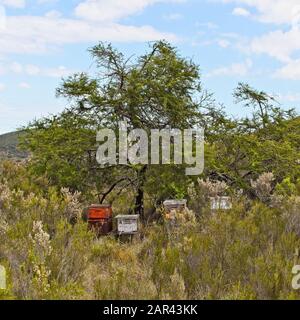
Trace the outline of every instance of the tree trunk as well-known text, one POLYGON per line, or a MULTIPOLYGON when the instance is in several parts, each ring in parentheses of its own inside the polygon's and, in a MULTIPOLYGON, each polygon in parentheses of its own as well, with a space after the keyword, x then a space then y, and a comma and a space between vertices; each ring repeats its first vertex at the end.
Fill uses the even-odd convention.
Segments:
POLYGON ((142 168, 138 173, 138 186, 137 193, 135 201, 135 214, 141 215, 140 216, 141 220, 144 221, 145 218, 144 213, 144 188, 146 177, 147 165, 146 165, 142 167, 142 168))

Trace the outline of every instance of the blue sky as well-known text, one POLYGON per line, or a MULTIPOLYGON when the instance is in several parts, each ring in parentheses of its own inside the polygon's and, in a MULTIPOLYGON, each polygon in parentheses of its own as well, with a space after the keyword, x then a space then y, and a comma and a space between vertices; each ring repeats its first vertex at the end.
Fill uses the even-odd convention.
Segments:
POLYGON ((191 58, 201 66, 203 86, 214 94, 217 101, 224 104, 229 114, 238 115, 247 112, 240 106, 233 103, 232 93, 239 81, 248 82, 253 86, 274 95, 285 107, 295 107, 299 112, 300 98, 300 0, 294 0, 66 0, 0 0, 0 133, 9 132, 25 124, 32 119, 61 111, 66 105, 66 101, 55 98, 55 90, 62 78, 76 71, 88 71, 92 62, 86 50, 99 41, 108 41, 128 55, 143 53, 147 48, 147 42, 160 39, 167 39, 177 47, 182 55, 191 58))

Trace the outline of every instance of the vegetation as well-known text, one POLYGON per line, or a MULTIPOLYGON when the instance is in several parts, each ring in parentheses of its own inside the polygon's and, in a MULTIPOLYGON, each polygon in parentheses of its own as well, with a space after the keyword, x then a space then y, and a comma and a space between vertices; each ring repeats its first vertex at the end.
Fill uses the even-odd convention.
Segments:
MULTIPOLYGON (((41 177, 33 179, 28 173, 26 166, 5 161, 1 167, 0 199, 1 203, 0 247, 1 257, 1 264, 7 266, 9 281, 8 289, 1 292, 1 298, 18 299, 202 299, 299 299, 299 293, 291 288, 292 277, 291 270, 296 261, 294 255, 295 249, 300 247, 300 205, 299 198, 300 184, 294 185, 287 181, 277 187, 275 193, 267 195, 271 198, 269 206, 260 201, 249 202, 244 196, 236 195, 232 209, 226 212, 221 210, 212 213, 208 205, 203 206, 200 218, 190 211, 178 213, 176 226, 171 226, 163 213, 159 222, 143 226, 139 237, 130 242, 121 243, 111 236, 96 239, 94 234, 88 231, 86 224, 79 219, 84 205, 83 195, 63 189, 59 192, 49 185, 47 179, 41 177), (74 226, 69 222, 74 215, 79 221, 74 226), (297 190, 298 196, 287 194, 292 190, 297 190)), ((221 189, 214 183, 201 180, 190 189, 191 208, 193 203, 199 204, 202 200, 201 195, 208 196, 221 189)), ((263 176, 254 183, 258 195, 270 189, 268 177, 263 176)))
POLYGON ((228 117, 201 85, 199 69, 193 62, 183 58, 167 42, 157 42, 150 47, 150 52, 132 61, 109 45, 99 44, 90 51, 97 62, 95 73, 90 75, 81 73, 64 80, 57 93, 70 99, 70 106, 61 114, 35 121, 28 126, 21 138, 21 147, 30 153, 30 158, 21 162, 3 160, 0 165, 0 263, 8 270, 8 289, 0 291, 2 299, 300 299, 299 292, 292 289, 292 269, 300 257, 294 253, 300 248, 300 117, 292 110, 285 110, 268 94, 252 88, 247 84, 240 83, 234 93, 235 101, 250 109, 248 117, 236 119, 228 117), (205 169, 201 177, 187 177, 183 165, 128 165, 100 168, 95 165, 94 154, 97 129, 107 127, 117 131, 117 122, 126 120, 130 128, 161 129, 169 127, 182 128, 201 125, 206 128, 205 169), (97 201, 111 203, 115 213, 141 213, 142 223, 140 233, 131 241, 120 242, 113 235, 96 239, 81 217, 85 207, 97 201), (175 220, 170 220, 170 216, 161 207, 162 201, 169 198, 188 199, 189 209, 175 213, 175 220), (228 210, 211 210, 210 197, 225 196, 232 198, 232 208, 228 210))

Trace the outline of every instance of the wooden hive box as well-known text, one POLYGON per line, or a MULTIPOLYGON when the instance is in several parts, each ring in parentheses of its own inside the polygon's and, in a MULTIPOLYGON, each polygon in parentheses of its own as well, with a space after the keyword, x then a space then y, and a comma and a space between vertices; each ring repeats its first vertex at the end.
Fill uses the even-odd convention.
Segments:
POLYGON ((133 235, 137 233, 139 228, 139 215, 119 215, 114 218, 117 220, 117 233, 120 235, 133 235))
POLYGON ((97 205, 93 205, 88 208, 87 216, 89 227, 92 230, 98 235, 96 236, 106 235, 112 232, 113 227, 112 220, 112 207, 109 205, 101 205, 95 204, 97 205))
POLYGON ((169 213, 173 210, 183 211, 184 210, 187 208, 187 200, 183 199, 184 200, 168 200, 164 201, 163 205, 166 212, 169 213))

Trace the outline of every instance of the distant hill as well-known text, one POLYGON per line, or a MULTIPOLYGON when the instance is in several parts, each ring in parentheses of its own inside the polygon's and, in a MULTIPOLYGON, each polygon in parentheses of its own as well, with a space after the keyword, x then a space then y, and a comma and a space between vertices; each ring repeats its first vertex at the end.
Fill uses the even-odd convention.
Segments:
POLYGON ((0 161, 1 159, 10 158, 19 159, 23 159, 27 158, 28 155, 24 152, 19 150, 18 147, 18 142, 19 136, 23 133, 17 132, 11 132, 13 133, 9 133, 1 135, 0 136, 0 161))

